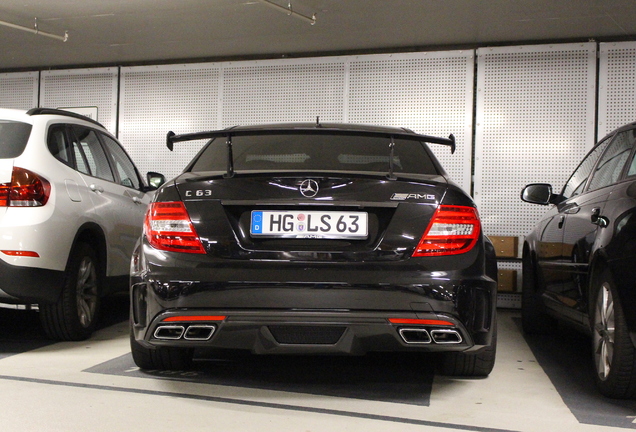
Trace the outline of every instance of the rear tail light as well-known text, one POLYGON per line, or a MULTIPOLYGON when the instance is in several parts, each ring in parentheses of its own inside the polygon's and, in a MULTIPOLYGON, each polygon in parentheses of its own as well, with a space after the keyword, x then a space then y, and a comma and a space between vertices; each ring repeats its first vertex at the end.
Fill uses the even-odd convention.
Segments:
POLYGON ((196 232, 185 207, 182 202, 156 202, 151 204, 147 212, 144 224, 144 232, 151 246, 157 249, 174 252, 195 253, 204 254, 205 250, 196 232))
POLYGON ((415 251, 412 257, 434 256, 451 255, 465 253, 472 249, 479 237, 481 228, 479 217, 476 209, 472 207, 458 206, 447 206, 443 205, 438 207, 415 251))
POLYGON ((0 184, 0 207, 35 207, 45 205, 49 198, 51 189, 50 183, 47 180, 24 168, 13 167, 11 182, 0 184))

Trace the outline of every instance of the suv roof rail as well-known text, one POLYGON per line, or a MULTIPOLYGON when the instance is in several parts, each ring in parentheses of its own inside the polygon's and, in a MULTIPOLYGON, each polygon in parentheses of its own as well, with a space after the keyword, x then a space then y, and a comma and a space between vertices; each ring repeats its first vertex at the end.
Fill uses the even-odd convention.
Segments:
POLYGON ((95 124, 105 129, 105 128, 102 124, 95 120, 86 116, 69 111, 59 109, 47 108, 33 108, 27 111, 27 115, 33 116, 34 115, 61 115, 81 119, 95 124))

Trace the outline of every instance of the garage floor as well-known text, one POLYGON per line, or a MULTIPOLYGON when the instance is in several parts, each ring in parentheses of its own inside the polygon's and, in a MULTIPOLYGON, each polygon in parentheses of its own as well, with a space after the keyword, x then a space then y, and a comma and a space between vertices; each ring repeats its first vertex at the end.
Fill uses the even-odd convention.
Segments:
POLYGON ((173 373, 141 372, 136 368, 129 353, 126 298, 108 299, 105 307, 112 315, 90 341, 76 343, 50 343, 42 335, 36 313, 0 309, 0 431, 128 431, 142 428, 146 431, 210 430, 219 431, 382 431, 616 431, 636 428, 636 401, 615 401, 601 397, 594 389, 590 367, 590 352, 588 340, 564 328, 553 336, 524 338, 519 329, 519 313, 515 310, 499 310, 499 349, 495 369, 488 379, 453 379, 435 375, 430 357, 378 354, 358 358, 340 357, 257 357, 248 355, 216 356, 201 352, 194 371, 173 373))

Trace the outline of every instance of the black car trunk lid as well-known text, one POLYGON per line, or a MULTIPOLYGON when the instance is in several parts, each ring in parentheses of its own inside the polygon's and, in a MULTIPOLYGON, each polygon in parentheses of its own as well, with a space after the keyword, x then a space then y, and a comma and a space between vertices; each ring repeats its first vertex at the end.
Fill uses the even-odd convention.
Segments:
POLYGON ((395 250, 413 251, 447 189, 447 182, 442 176, 422 176, 418 179, 389 180, 385 177, 376 175, 311 173, 307 174, 270 175, 264 174, 231 177, 203 177, 185 173, 176 184, 197 232, 208 252, 218 256, 248 259, 310 260, 334 259, 334 252, 338 259, 373 259, 388 254, 395 256, 395 250), (266 218, 267 227, 258 227, 259 218, 266 218))

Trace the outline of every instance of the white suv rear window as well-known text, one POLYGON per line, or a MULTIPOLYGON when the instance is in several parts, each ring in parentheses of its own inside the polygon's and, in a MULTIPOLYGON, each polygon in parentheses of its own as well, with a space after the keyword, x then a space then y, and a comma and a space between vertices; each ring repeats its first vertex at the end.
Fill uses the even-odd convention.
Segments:
POLYGON ((11 158, 15 158, 21 155, 25 148, 31 132, 32 126, 26 123, 4 120, 0 120, 0 158, 4 159, 11 158))

